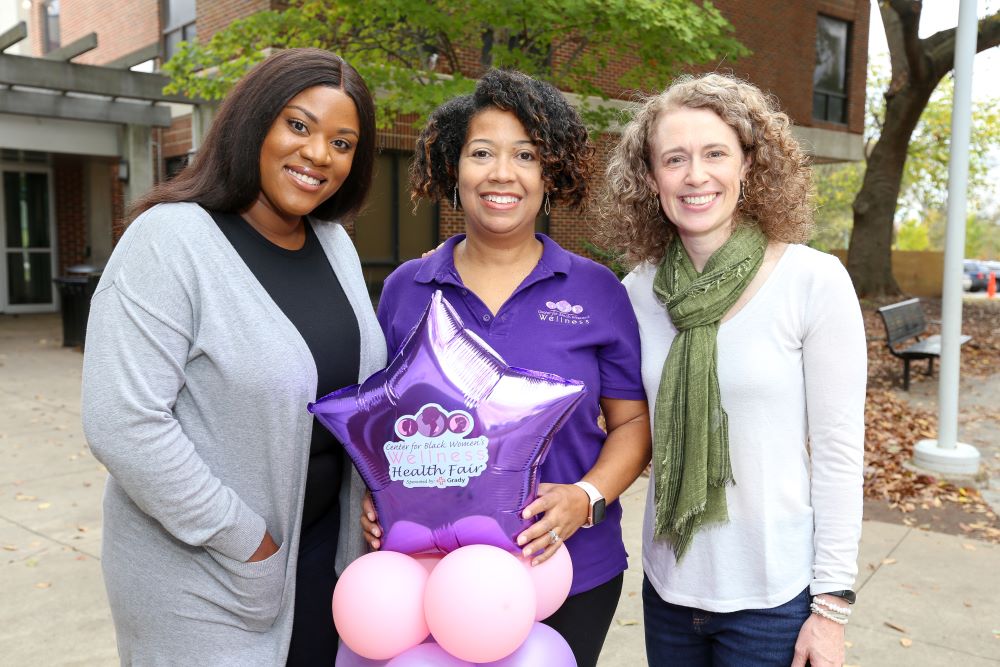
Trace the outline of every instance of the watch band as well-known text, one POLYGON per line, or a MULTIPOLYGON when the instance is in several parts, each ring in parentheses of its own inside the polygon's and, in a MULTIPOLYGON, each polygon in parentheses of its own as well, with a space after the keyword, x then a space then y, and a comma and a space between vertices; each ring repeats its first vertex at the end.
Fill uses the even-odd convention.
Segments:
MULTIPOLYGON (((604 497, 594 485, 585 481, 579 481, 574 484, 583 489, 588 496, 590 503, 588 514, 588 522, 582 527, 593 527, 595 523, 594 508, 599 503, 604 503, 604 497)), ((603 519, 603 515, 599 518, 603 519)))
POLYGON ((828 595, 840 598, 844 600, 849 604, 854 604, 856 600, 856 594, 853 590, 844 590, 825 592, 819 594, 824 595, 828 595))

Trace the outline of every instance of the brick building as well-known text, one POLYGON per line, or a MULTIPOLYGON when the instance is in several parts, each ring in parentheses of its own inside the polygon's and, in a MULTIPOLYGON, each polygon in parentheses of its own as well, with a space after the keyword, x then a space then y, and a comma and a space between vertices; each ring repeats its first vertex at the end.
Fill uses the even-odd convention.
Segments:
MULTIPOLYGON (((277 0, 16 0, 0 8, 0 96, 10 93, 12 102, 0 100, 0 168, 3 172, 0 247, 0 313, 52 309, 59 305, 50 280, 78 262, 102 266, 120 232, 123 203, 184 166, 210 119, 210 108, 150 92, 138 95, 131 90, 164 82, 155 72, 179 41, 209 37, 233 20, 284 4, 277 0), (42 107, 33 107, 28 63, 43 60, 63 63, 51 74, 58 81, 38 84, 54 97, 77 94, 88 102, 42 100, 42 107), (118 78, 136 84, 96 87, 103 102, 90 101, 88 90, 65 93, 84 74, 106 75, 108 66, 120 68, 118 78), (8 38, 20 20, 25 23, 27 39, 8 38), (156 121, 136 115, 133 108, 156 109, 156 121), (83 114, 83 105, 98 105, 92 113, 83 114)), ((818 163, 861 159, 869 12, 868 0, 715 0, 715 5, 735 27, 737 37, 753 54, 737 62, 713 63, 705 68, 734 72, 776 95, 797 126, 795 131, 818 163)), ((373 292, 393 267, 462 229, 462 218, 448 206, 420 206, 414 214, 406 189, 406 169, 416 135, 407 122, 380 134, 374 197, 353 231, 373 292)), ((576 214, 556 208, 537 225, 566 247, 580 252, 594 224, 593 213, 576 214)), ((598 83, 613 97, 619 95, 615 82, 627 62, 609 68, 598 83)), ((599 169, 616 136, 604 134, 597 143, 599 169)), ((477 58, 469 56, 467 74, 476 75, 477 58)))

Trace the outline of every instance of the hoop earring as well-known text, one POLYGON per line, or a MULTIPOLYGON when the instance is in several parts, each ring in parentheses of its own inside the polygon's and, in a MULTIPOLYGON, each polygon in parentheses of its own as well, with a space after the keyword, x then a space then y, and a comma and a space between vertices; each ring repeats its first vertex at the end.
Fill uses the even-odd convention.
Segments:
POLYGON ((453 191, 453 200, 452 202, 453 206, 453 210, 457 210, 458 206, 458 190, 457 185, 455 185, 453 191))
POLYGON ((547 191, 544 198, 544 212, 546 216, 550 215, 551 210, 549 194, 547 191))

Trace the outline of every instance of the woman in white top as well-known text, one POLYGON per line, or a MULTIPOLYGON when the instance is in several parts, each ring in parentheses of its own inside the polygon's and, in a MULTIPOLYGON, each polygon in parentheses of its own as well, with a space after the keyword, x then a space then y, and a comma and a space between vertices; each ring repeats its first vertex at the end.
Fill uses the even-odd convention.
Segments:
POLYGON ((604 243, 621 251, 636 267, 625 281, 640 326, 643 380, 650 403, 654 434, 653 465, 644 529, 644 606, 647 654, 650 665, 841 665, 845 627, 852 601, 862 509, 863 419, 866 373, 866 345, 860 309, 849 278, 837 259, 804 246, 812 218, 808 160, 792 135, 788 117, 757 87, 727 75, 686 76, 642 104, 610 157, 602 234, 604 243))

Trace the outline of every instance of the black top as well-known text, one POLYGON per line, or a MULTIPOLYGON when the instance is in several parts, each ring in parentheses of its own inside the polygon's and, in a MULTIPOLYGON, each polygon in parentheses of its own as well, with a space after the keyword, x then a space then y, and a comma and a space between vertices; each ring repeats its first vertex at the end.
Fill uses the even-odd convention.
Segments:
MULTIPOLYGON (((314 359, 318 374, 317 398, 357 382, 360 362, 360 332, 355 314, 311 225, 305 224, 306 241, 300 250, 284 249, 267 240, 238 214, 212 212, 213 219, 262 286, 303 337, 314 359)), ((345 455, 340 441, 314 419, 302 522, 303 535, 315 523, 331 512, 340 512, 338 499, 345 455)))

